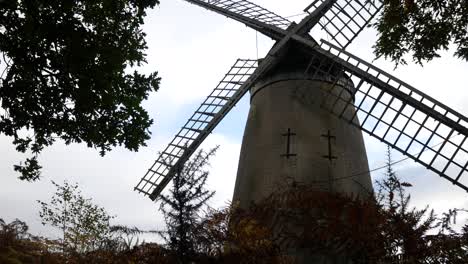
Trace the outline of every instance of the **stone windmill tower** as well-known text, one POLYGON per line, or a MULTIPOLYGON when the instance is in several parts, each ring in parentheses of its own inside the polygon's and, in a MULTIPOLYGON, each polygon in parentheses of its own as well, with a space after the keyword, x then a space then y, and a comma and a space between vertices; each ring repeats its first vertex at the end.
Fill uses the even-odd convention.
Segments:
POLYGON ((298 25, 259 6, 244 0, 184 0, 236 20, 273 39, 276 43, 262 60, 238 60, 212 92, 194 113, 142 178, 135 189, 155 200, 175 174, 243 96, 250 91, 251 106, 243 140, 234 196, 243 205, 267 195, 278 184, 288 179, 315 184, 321 190, 361 195, 367 195, 372 189, 361 130, 394 148, 461 188, 467 191, 468 171, 468 119, 455 111, 388 73, 349 53, 345 49, 379 12, 382 6, 381 1, 355 0, 316 0, 304 10, 309 13, 298 25), (328 33, 333 42, 314 40, 309 34, 310 30, 317 25, 328 33))

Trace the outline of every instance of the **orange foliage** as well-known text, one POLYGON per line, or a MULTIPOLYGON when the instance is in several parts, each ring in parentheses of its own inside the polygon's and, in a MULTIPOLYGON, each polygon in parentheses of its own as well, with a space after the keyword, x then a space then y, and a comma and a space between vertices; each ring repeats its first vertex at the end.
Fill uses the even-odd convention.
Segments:
MULTIPOLYGON (((294 263, 298 255, 317 256, 340 256, 356 263, 468 263, 468 226, 459 234, 447 227, 440 229, 444 220, 438 218, 427 210, 409 210, 406 203, 388 207, 373 198, 366 199, 345 196, 340 194, 317 191, 313 186, 296 184, 278 190, 262 201, 245 209, 233 207, 211 212, 199 227, 197 240, 200 244, 200 251, 220 261, 234 259, 243 263, 294 263)), ((409 188, 408 184, 398 184, 409 188)))
MULTIPOLYGON (((458 233, 451 229, 451 222, 456 211, 449 211, 441 220, 427 210, 408 210, 406 202, 400 203, 394 199, 404 197, 396 193, 390 201, 391 206, 386 205, 375 199, 350 198, 339 194, 320 192, 310 186, 295 184, 278 190, 262 201, 247 208, 240 208, 233 206, 219 210, 212 210, 193 227, 195 255, 190 257, 193 263, 295 263, 297 255, 304 254, 311 256, 340 256, 356 263, 445 263, 458 264, 467 263, 468 255, 468 226, 458 233)), ((177 259, 173 252, 163 246, 156 244, 144 244, 131 248, 109 247, 85 253, 69 252, 61 252, 62 247, 58 242, 34 237, 28 234, 26 224, 18 220, 8 224, 0 220, 0 264, 18 263, 99 263, 108 264, 159 263, 166 264, 177 263, 177 259)))

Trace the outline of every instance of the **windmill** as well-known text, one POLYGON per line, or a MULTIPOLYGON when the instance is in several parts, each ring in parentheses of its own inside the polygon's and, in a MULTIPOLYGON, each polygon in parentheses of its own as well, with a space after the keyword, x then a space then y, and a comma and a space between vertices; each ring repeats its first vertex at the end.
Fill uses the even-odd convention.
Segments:
POLYGON ((277 41, 262 61, 239 59, 186 123, 153 164, 134 189, 155 200, 175 174, 243 96, 251 91, 251 107, 244 136, 234 196, 234 200, 241 199, 243 203, 256 199, 268 192, 268 188, 287 177, 304 180, 314 171, 323 178, 313 179, 321 189, 362 194, 368 192, 371 187, 366 155, 360 130, 365 132, 404 154, 455 185, 468 192, 468 121, 466 117, 395 77, 345 50, 381 10, 383 4, 378 0, 316 0, 304 10, 309 14, 298 24, 294 23, 253 3, 242 0, 184 0, 236 20, 277 41), (320 27, 330 36, 331 41, 316 41, 308 34, 313 27, 320 27))

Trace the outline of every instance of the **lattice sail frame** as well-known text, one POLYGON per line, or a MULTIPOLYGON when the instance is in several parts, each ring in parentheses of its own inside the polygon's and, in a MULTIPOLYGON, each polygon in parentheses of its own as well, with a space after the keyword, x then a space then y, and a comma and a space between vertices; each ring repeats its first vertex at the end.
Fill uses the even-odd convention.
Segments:
POLYGON ((223 9, 243 16, 252 19, 254 19, 260 22, 264 23, 284 29, 288 28, 291 23, 288 19, 282 17, 258 5, 248 1, 242 0, 238 1, 234 0, 184 0, 192 3, 197 3, 203 2, 223 9))
POLYGON ((245 83, 257 68, 257 60, 252 60, 238 59, 225 76, 208 96, 177 134, 146 173, 135 188, 135 190, 149 196, 154 200, 156 194, 160 193, 172 178, 172 175, 177 172, 190 157, 204 140, 242 97, 248 90, 245 83))
POLYGON ((332 89, 326 89, 327 97, 322 100, 322 107, 372 136, 392 147, 468 192, 468 118, 395 77, 326 41, 322 40, 321 45, 322 50, 328 52, 327 56, 317 53, 310 58, 321 62, 315 69, 315 74, 321 75, 325 74, 334 75, 329 71, 333 67, 342 67, 343 71, 338 75, 334 76, 335 84, 344 77, 349 79, 356 85, 354 97, 347 96, 348 89, 343 89, 343 85, 334 85, 332 89), (350 111, 355 114, 349 115, 350 111))
POLYGON ((276 40, 280 39, 286 30, 292 24, 289 20, 278 15, 268 10, 248 1, 242 0, 183 0, 185 1, 236 20, 255 30, 260 32, 276 40))
MULTIPOLYGON (((366 28, 374 17, 379 13, 383 6, 383 1, 379 0, 336 0, 328 11, 324 14, 319 23, 322 30, 326 32, 335 44, 344 49, 366 28)), ((315 0, 305 11, 312 9, 317 9, 325 0, 315 0)))

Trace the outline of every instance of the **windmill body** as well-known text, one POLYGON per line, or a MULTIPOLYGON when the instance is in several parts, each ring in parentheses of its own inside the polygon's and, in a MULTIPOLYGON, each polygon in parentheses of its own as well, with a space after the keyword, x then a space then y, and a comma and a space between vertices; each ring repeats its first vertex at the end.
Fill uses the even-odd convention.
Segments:
MULTIPOLYGON (((251 105, 244 135, 233 199, 245 207, 253 201, 259 201, 283 184, 293 181, 312 185, 319 191, 326 191, 362 197, 371 195, 372 187, 361 130, 397 150, 457 186, 468 192, 468 118, 397 78, 345 50, 348 45, 365 29, 382 8, 382 1, 354 0, 315 0, 306 10, 308 15, 297 24, 290 21, 251 2, 243 0, 184 0, 190 3, 231 18, 273 39, 276 43, 261 61, 239 59, 180 130, 134 188, 154 201, 194 152, 241 99, 250 92, 251 105), (318 25, 331 37, 333 43, 323 40, 316 42, 308 33, 318 25)), ((311 255, 299 247, 293 247, 291 254, 300 258, 300 263, 350 263, 342 249, 320 255, 311 255)))
POLYGON ((297 24, 246 0, 184 0, 235 20, 277 41, 262 61, 239 59, 180 130, 134 188, 154 201, 184 164, 242 97, 250 92, 251 106, 244 136, 234 196, 244 207, 251 201, 257 201, 288 180, 314 184, 318 190, 322 190, 363 196, 372 192, 366 155, 361 131, 381 141, 455 185, 468 192, 468 118, 403 81, 348 52, 346 48, 369 24, 382 8, 384 1, 352 0, 315 0, 306 10, 307 16, 297 24), (311 29, 319 26, 331 37, 332 43, 324 40, 317 42, 309 34, 311 29))
MULTIPOLYGON (((332 103, 332 99, 325 91, 333 86, 330 76, 317 76, 307 71, 307 55, 290 48, 283 60, 253 87, 250 92, 251 104, 243 139, 233 200, 240 203, 240 207, 247 207, 252 202, 261 200, 283 185, 293 182, 304 183, 315 187, 319 191, 337 192, 355 196, 369 196, 372 192, 372 187, 364 144, 361 131, 323 109, 322 104, 332 103)), ((346 99, 352 99, 355 87, 349 79, 343 78, 340 88, 346 90, 346 99)), ((351 116, 356 112, 351 107, 345 115, 351 116)))

